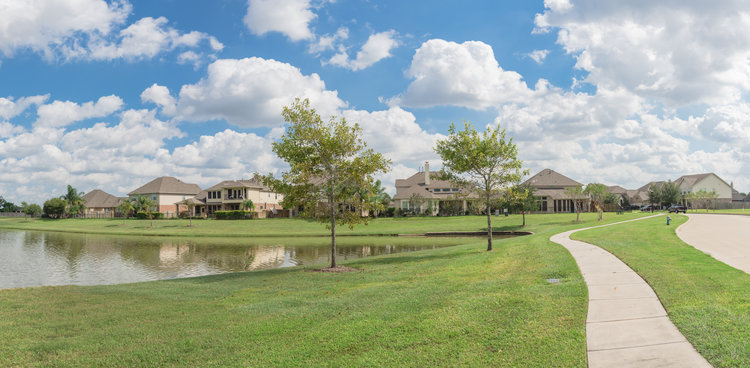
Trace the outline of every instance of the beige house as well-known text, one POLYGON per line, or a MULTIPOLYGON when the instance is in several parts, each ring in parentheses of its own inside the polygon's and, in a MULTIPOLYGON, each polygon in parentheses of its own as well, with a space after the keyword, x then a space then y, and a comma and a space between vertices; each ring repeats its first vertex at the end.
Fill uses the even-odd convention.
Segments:
POLYGON ((714 192, 718 194, 717 203, 731 203, 733 198, 733 193, 734 189, 722 179, 713 173, 705 173, 703 174, 685 175, 677 179, 675 182, 679 187, 683 198, 690 193, 692 193, 704 190, 708 192, 714 192))
POLYGON ((96 216, 113 217, 116 211, 116 207, 124 200, 98 189, 94 189, 81 197, 85 202, 86 207, 85 214, 87 216, 96 216))
POLYGON ((227 180, 219 183, 203 191, 195 196, 195 200, 201 203, 196 208, 198 214, 212 216, 215 211, 242 210, 242 203, 249 198, 254 204, 254 211, 259 218, 269 217, 279 213, 283 208, 280 203, 283 199, 283 195, 275 192, 268 187, 254 180, 227 180))
POLYGON ((393 201, 395 207, 405 212, 418 213, 426 213, 434 216, 440 214, 444 215, 453 214, 462 214, 469 210, 471 200, 478 199, 476 195, 448 181, 434 179, 430 177, 429 163, 425 162, 425 169, 406 179, 399 179, 395 180, 396 192, 393 201))
POLYGON ((539 204, 538 211, 549 213, 570 213, 575 212, 575 202, 577 200, 582 212, 586 212, 589 210, 590 202, 587 195, 575 196, 571 196, 566 192, 567 188, 582 187, 582 184, 550 169, 544 169, 521 184, 534 188, 534 195, 537 199, 539 204))
POLYGON ((164 214, 165 217, 176 217, 179 212, 187 209, 184 205, 178 205, 178 203, 185 200, 196 196, 201 192, 201 188, 197 185, 183 182, 173 177, 164 176, 155 179, 133 191, 128 194, 131 199, 139 195, 143 195, 147 197, 155 203, 155 210, 164 214))

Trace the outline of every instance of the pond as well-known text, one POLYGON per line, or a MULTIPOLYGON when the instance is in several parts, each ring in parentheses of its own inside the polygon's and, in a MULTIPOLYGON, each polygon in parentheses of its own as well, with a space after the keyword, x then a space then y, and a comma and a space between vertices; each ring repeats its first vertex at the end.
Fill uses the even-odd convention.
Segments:
MULTIPOLYGON (((0 230, 0 289, 36 286, 114 284, 186 277, 313 264, 324 264, 330 261, 330 238, 323 237, 287 238, 192 238, 121 236, 109 236, 44 232, 0 230)), ((480 241, 476 238, 445 237, 338 237, 337 242, 337 262, 369 256, 437 248, 480 241)))

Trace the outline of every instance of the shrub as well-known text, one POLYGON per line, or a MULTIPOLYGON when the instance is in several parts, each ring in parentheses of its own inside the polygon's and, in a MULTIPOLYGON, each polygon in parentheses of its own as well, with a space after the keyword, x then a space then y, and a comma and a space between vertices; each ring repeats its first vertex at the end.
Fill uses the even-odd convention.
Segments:
POLYGON ((43 208, 44 216, 51 218, 59 218, 65 213, 66 203, 63 199, 57 198, 52 198, 44 202, 43 208))
POLYGON ((216 220, 238 220, 248 218, 250 218, 250 212, 242 210, 233 210, 231 211, 215 211, 214 213, 216 220))
MULTIPOLYGON (((145 212, 140 211, 136 213, 136 218, 139 219, 147 219, 149 218, 147 213, 145 212)), ((163 213, 157 212, 153 212, 151 213, 152 219, 161 219, 164 217, 163 213)))

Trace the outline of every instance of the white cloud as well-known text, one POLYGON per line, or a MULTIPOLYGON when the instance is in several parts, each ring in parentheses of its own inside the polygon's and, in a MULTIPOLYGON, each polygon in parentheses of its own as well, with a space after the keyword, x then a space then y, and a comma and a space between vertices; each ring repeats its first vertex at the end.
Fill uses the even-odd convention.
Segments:
POLYGON ((37 110, 38 118, 33 126, 48 127, 62 127, 71 123, 91 118, 105 117, 121 109, 123 103, 122 99, 114 95, 100 97, 96 102, 87 102, 80 105, 74 102, 68 101, 55 101, 49 104, 39 106, 37 110))
POLYGON ((49 95, 38 95, 36 96, 23 97, 15 100, 11 97, 5 98, 0 97, 0 118, 7 119, 12 119, 27 109, 32 106, 37 106, 45 102, 49 97, 49 95))
POLYGON ((537 15, 535 22, 539 30, 558 30, 558 43, 569 53, 577 58, 576 67, 589 73, 586 81, 600 88, 614 89, 624 88, 647 99, 655 99, 668 106, 684 106, 694 104, 722 104, 739 100, 742 92, 750 89, 750 14, 747 9, 747 3, 742 1, 721 1, 720 4, 702 1, 616 1, 583 0, 575 2, 575 6, 562 5, 563 1, 546 1, 547 11, 537 15))
POLYGON ((161 108, 161 112, 169 117, 176 113, 176 101, 174 97, 172 97, 168 88, 155 83, 142 92, 140 96, 142 102, 150 102, 155 104, 161 108))
POLYGON ((327 64, 331 64, 346 68, 355 71, 364 69, 374 64, 383 59, 391 56, 391 50, 399 45, 399 41, 395 38, 397 33, 393 30, 371 34, 368 39, 357 54, 355 59, 350 60, 346 50, 342 47, 337 54, 328 60, 327 64))
POLYGON ((218 60, 209 65, 207 77, 194 84, 183 86, 179 94, 177 109, 179 119, 196 122, 210 120, 225 119, 230 123, 243 128, 280 126, 283 122, 281 115, 282 108, 290 104, 296 97, 309 99, 321 116, 326 117, 337 114, 340 109, 345 107, 346 103, 339 98, 336 91, 326 90, 325 84, 317 74, 303 75, 299 69, 289 64, 254 57, 242 59, 226 59, 218 60))
POLYGON ((534 50, 530 53, 526 54, 526 56, 530 58, 538 64, 542 64, 549 53, 549 50, 544 49, 546 50, 534 50))
MULTIPOLYGON (((167 25, 168 21, 165 17, 154 18, 146 17, 121 30, 115 42, 99 39, 89 44, 90 50, 83 50, 83 57, 100 60, 110 60, 118 58, 123 58, 129 60, 150 59, 163 52, 171 51, 180 48, 196 48, 205 40, 213 51, 220 51, 224 46, 213 37, 201 32, 194 31, 186 33, 181 33, 177 30, 167 25)), ((191 49, 180 54, 179 61, 184 62, 199 63, 203 57, 191 49)), ((71 50, 74 55, 76 50, 71 50)))
POLYGON ((310 0, 248 0, 248 8, 247 13, 244 18, 244 22, 248 29, 257 35, 263 35, 269 32, 279 32, 283 34, 293 41, 307 40, 314 39, 314 35, 310 28, 310 24, 317 16, 311 9, 311 5, 310 0))
POLYGON ((6 56, 12 56, 16 50, 27 48, 42 53, 50 59, 54 54, 56 49, 68 43, 79 34, 93 35, 97 34, 104 35, 108 34, 113 27, 123 23, 131 10, 131 6, 126 2, 116 1, 109 3, 102 0, 5 0, 0 13, 0 50, 6 56))
POLYGON ((126 1, 80 0, 8 0, 3 3, 0 13, 0 52, 10 58, 19 50, 29 50, 43 54, 46 59, 50 61, 57 59, 72 60, 109 60, 122 58, 128 60, 150 59, 160 54, 180 48, 195 49, 200 48, 204 40, 213 55, 224 47, 215 37, 196 31, 183 33, 167 25, 168 21, 163 17, 155 18, 145 17, 122 29, 133 7, 126 1))
POLYGON ((333 35, 327 34, 319 37, 315 42, 311 42, 308 47, 308 51, 313 54, 318 54, 322 52, 327 51, 334 50, 339 43, 349 38, 349 29, 346 27, 340 27, 333 35))
POLYGON ((468 41, 461 44, 437 39, 426 41, 417 49, 406 77, 414 79, 404 94, 389 101, 391 105, 422 107, 445 105, 461 106, 473 109, 485 109, 491 106, 497 106, 503 103, 523 100, 533 93, 522 80, 521 75, 515 72, 503 70, 499 65, 490 46, 480 41, 468 41))

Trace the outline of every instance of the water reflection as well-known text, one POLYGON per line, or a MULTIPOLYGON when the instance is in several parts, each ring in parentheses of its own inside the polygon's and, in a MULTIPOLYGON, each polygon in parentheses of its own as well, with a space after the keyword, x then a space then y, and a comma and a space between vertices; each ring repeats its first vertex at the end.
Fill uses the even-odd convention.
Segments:
MULTIPOLYGON (((330 262, 330 240, 326 238, 269 238, 215 239, 140 237, 123 237, 23 231, 10 231, 0 230, 0 289, 5 288, 75 284, 82 285, 111 284, 283 267, 330 262)), ((367 237, 338 238, 337 260, 354 259, 369 256, 435 248, 465 243, 475 240, 464 238, 427 238, 367 237)))

